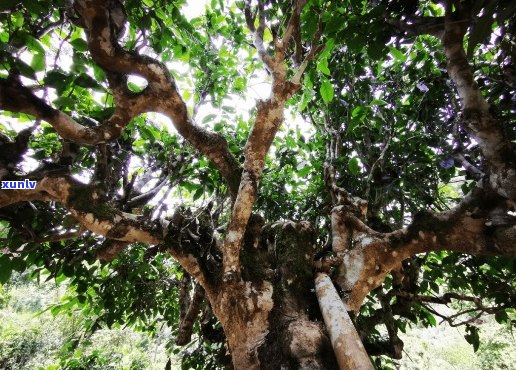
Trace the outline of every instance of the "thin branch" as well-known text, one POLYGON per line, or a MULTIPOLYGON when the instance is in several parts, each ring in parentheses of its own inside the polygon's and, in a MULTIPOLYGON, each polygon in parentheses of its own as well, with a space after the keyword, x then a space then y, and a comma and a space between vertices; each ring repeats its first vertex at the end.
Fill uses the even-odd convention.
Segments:
POLYGON ((383 162, 385 155, 390 145, 392 139, 393 133, 392 125, 391 128, 380 154, 376 160, 370 168, 368 177, 366 181, 367 185, 365 196, 366 199, 369 199, 370 192, 371 186, 371 182, 372 180, 377 167, 379 165, 383 162))
POLYGON ((86 228, 85 228, 81 226, 77 231, 69 232, 61 234, 56 234, 45 236, 36 236, 27 242, 38 243, 55 242, 67 240, 74 239, 82 235, 86 232, 86 228))
POLYGON ((454 159, 461 163, 461 164, 465 169, 466 171, 471 173, 478 180, 484 176, 484 172, 479 169, 468 161, 464 156, 463 154, 459 153, 458 153, 454 155, 454 159))
POLYGON ((154 188, 131 199, 127 202, 127 206, 130 210, 130 208, 138 206, 138 205, 146 203, 156 195, 169 181, 168 175, 166 174, 162 180, 162 181, 157 184, 154 188))

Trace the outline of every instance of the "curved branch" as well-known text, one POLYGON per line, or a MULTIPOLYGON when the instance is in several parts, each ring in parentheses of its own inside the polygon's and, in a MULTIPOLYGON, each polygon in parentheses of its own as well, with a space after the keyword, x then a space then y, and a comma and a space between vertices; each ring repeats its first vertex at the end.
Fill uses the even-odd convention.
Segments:
POLYGON ((106 137, 111 137, 108 129, 104 126, 93 128, 84 126, 78 123, 70 116, 48 105, 43 99, 39 98, 29 89, 22 85, 16 77, 12 76, 6 79, 0 77, 0 108, 6 110, 32 115, 51 124, 59 135, 63 138, 72 141, 83 144, 94 144, 106 141, 106 137))
POLYGON ((462 103, 462 120, 469 132, 479 144, 481 150, 491 168, 490 175, 491 186, 501 195, 516 204, 516 166, 514 160, 516 153, 514 146, 507 137, 502 123, 492 115, 489 104, 482 94, 474 78, 473 71, 468 62, 463 44, 463 40, 471 20, 469 14, 461 9, 453 10, 453 1, 447 1, 445 17, 435 18, 422 17, 411 19, 410 24, 405 21, 396 20, 387 22, 405 31, 410 35, 417 35, 426 33, 438 37, 442 43, 447 61, 448 74, 455 85, 462 103))
POLYGON ((394 27, 407 33, 408 36, 416 36, 428 34, 440 38, 444 30, 444 26, 445 22, 444 17, 411 17, 407 20, 395 19, 386 19, 386 23, 394 27))
MULTIPOLYGON (((231 219, 223 245, 223 255, 224 277, 225 281, 240 281, 240 265, 239 254, 245 232, 257 195, 258 187, 265 163, 265 158, 276 134, 283 121, 283 111, 287 100, 301 87, 287 79, 287 69, 284 52, 277 52, 273 55, 269 54, 263 43, 263 36, 265 28, 265 19, 264 2, 260 0, 257 5, 258 27, 253 26, 255 17, 251 11, 251 2, 247 0, 245 13, 248 26, 254 33, 254 44, 262 61, 272 75, 272 88, 270 97, 263 101, 258 101, 256 105, 257 111, 255 120, 244 149, 245 158, 243 167, 243 171, 236 199, 232 211, 231 219)), ((295 12, 301 12, 304 1, 298 1, 295 12)), ((293 13, 292 22, 300 22, 293 13)))
POLYGON ((507 160, 512 158, 508 140, 505 136, 501 123, 493 118, 489 110, 489 105, 483 96, 474 78, 472 70, 468 63, 463 44, 463 39, 469 24, 467 15, 452 13, 450 4, 446 9, 446 18, 442 42, 447 61, 447 68, 451 79, 454 83, 461 99, 464 118, 467 127, 477 140, 483 152, 490 164, 496 167, 504 166, 507 160), (461 22, 456 21, 457 16, 461 16, 461 22))
POLYGON ((149 97, 145 101, 146 111, 153 111, 162 113, 169 117, 179 133, 198 150, 209 158, 220 172, 227 182, 231 192, 235 197, 240 181, 241 169, 240 165, 229 150, 226 140, 221 135, 204 129, 194 123, 188 112, 187 107, 177 89, 174 79, 164 64, 150 57, 133 52, 125 51, 117 42, 116 25, 112 24, 113 17, 109 14, 116 10, 120 13, 120 9, 110 9, 107 2, 98 0, 78 1, 77 12, 83 17, 88 37, 88 44, 93 60, 97 63, 111 76, 110 85, 114 90, 115 101, 127 99, 127 86, 118 82, 117 76, 137 75, 146 79, 149 85, 139 94, 144 94, 149 97))
POLYGON ((101 199, 101 193, 96 187, 83 184, 70 177, 44 177, 33 190, 23 190, 19 189, 7 190, 0 190, 0 208, 19 202, 35 200, 48 201, 55 201, 63 204, 82 226, 96 234, 121 243, 115 243, 113 248, 100 254, 98 258, 113 258, 128 245, 133 242, 139 242, 152 245, 164 243, 170 253, 190 275, 194 276, 205 289, 209 288, 208 282, 197 258, 190 251, 182 251, 180 243, 174 243, 170 240, 179 236, 168 229, 163 231, 162 227, 155 224, 150 226, 133 214, 122 212, 108 204, 101 199))
POLYGON ((122 131, 133 118, 140 114, 152 111, 162 113, 170 118, 178 132, 199 151, 210 159, 225 179, 233 196, 237 194, 242 169, 230 151, 226 140, 221 135, 206 130, 195 124, 189 115, 187 108, 178 91, 172 76, 164 64, 152 58, 122 49, 118 43, 110 14, 115 10, 107 8, 110 3, 96 0, 76 1, 76 8, 86 29, 88 44, 93 60, 101 66, 106 72, 115 103, 115 111, 109 119, 97 127, 86 127, 73 120, 70 116, 48 105, 44 100, 37 97, 16 78, 12 76, 7 79, 0 78, 0 108, 32 115, 50 123, 61 137, 74 142, 93 145, 118 138, 122 131), (147 80, 148 85, 141 93, 132 93, 127 87, 127 76, 131 74, 141 76, 147 80))
MULTIPOLYGON (((387 273, 399 267, 402 261, 415 254, 444 250, 476 255, 502 255, 510 257, 516 257, 516 218, 508 214, 503 201, 493 195, 487 196, 482 188, 477 187, 465 197, 461 203, 451 210, 439 213, 423 212, 416 215, 410 225, 390 233, 369 232, 365 229, 353 236, 354 248, 339 254, 343 259, 343 263, 339 268, 336 280, 348 294, 346 300, 351 310, 357 310, 368 293, 382 283, 387 273)), ((343 210, 339 214, 338 210, 332 215, 343 222, 352 217, 343 210)))

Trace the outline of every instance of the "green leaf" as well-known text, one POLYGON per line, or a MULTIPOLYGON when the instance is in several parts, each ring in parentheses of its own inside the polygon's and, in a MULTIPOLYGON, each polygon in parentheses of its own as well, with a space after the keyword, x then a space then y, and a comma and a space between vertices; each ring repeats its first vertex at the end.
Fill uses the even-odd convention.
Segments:
POLYGON ((240 92, 244 90, 246 86, 247 81, 246 80, 244 77, 237 77, 234 82, 234 87, 237 92, 240 92))
POLYGON ((321 59, 328 58, 330 55, 332 51, 335 46, 335 40, 332 38, 331 38, 327 40, 324 50, 321 52, 320 57, 321 59))
POLYGON ((99 85, 95 79, 88 75, 84 73, 82 73, 75 79, 75 83, 79 86, 86 88, 95 88, 99 87, 99 85))
POLYGON ((88 46, 86 41, 80 38, 79 38, 72 40, 70 43, 75 50, 80 52, 84 52, 88 50, 88 46))
POLYGON ((193 196, 193 199, 194 201, 199 199, 204 193, 204 189, 201 187, 199 187, 196 191, 193 196))
POLYGON ((312 168, 312 167, 308 165, 304 165, 297 173, 298 176, 302 178, 308 175, 310 172, 312 168))
POLYGON ((57 107, 64 108, 72 108, 75 106, 75 102, 72 98, 65 96, 62 97, 60 97, 55 100, 54 99, 54 103, 57 107))
POLYGON ((320 89, 320 92, 323 99, 325 103, 328 103, 332 101, 334 96, 334 89, 331 83, 328 79, 324 78, 322 82, 320 89))
POLYGON ((428 325, 432 326, 436 326, 437 324, 436 318, 435 317, 432 313, 425 309, 423 309, 424 317, 428 325))
POLYGON ((364 115, 366 112, 365 107, 358 105, 360 106, 357 106, 353 109, 351 114, 353 118, 354 117, 358 117, 364 115))
POLYGON ((156 138, 154 133, 153 132, 149 127, 143 125, 139 127, 139 129, 143 139, 145 139, 149 140, 153 143, 154 143, 156 138))
POLYGON ((65 81, 68 77, 67 75, 59 71, 49 71, 44 78, 44 83, 53 87, 60 86, 62 86, 65 82, 65 81))
POLYGON ((351 36, 346 39, 346 42, 350 50, 357 53, 361 51, 364 47, 366 43, 366 42, 364 38, 365 36, 358 34, 354 34, 356 35, 351 36))
POLYGON ((217 122, 214 126, 214 130, 215 132, 219 132, 223 131, 224 127, 224 123, 222 122, 217 122))
POLYGON ((94 76, 97 82, 98 81, 102 81, 106 79, 106 77, 105 73, 99 66, 95 65, 93 67, 94 76))
POLYGON ((501 310, 495 314, 495 320, 500 324, 502 324, 508 321, 509 319, 509 315, 508 317, 507 311, 503 310, 501 310))
POLYGON ((21 37, 26 44, 29 50, 36 53, 44 54, 46 52, 45 51, 43 47, 38 40, 36 40, 33 36, 25 34, 21 37))
POLYGON ((406 61, 407 57, 402 51, 396 48, 392 47, 390 47, 390 51, 391 55, 395 58, 396 61, 403 63, 406 61))
POLYGON ((12 272, 12 266, 10 258, 6 255, 1 255, 0 258, 0 284, 4 284, 10 279, 12 272))
POLYGON ((11 262, 12 270, 13 270, 20 273, 24 271, 27 267, 27 265, 26 261, 18 257, 19 258, 14 258, 11 262))
POLYGON ((387 105, 387 102, 381 99, 373 99, 370 103, 370 105, 374 105, 381 106, 387 105))
POLYGON ((328 67, 328 60, 325 58, 321 60, 320 61, 317 66, 317 70, 326 75, 330 75, 331 73, 328 67))
POLYGON ((31 66, 35 71, 43 71, 45 68, 45 54, 39 53, 35 53, 37 54, 34 54, 32 59, 31 66))
POLYGON ((466 325, 466 329, 467 335, 466 333, 464 337, 468 343, 470 343, 473 347, 475 352, 478 350, 480 343, 479 339, 478 328, 474 326, 468 324, 466 325))
POLYGON ((67 277, 73 277, 75 272, 75 269, 73 265, 69 263, 67 263, 62 266, 62 273, 67 277))
POLYGON ((218 116, 215 114, 209 114, 207 115, 202 119, 202 123, 205 123, 210 122, 218 116))
POLYGON ((130 91, 138 93, 139 92, 143 91, 143 88, 132 82, 128 82, 127 85, 130 91))
POLYGON ((33 14, 39 15, 44 13, 48 10, 41 4, 37 2, 39 1, 33 0, 23 0, 23 5, 33 14))
POLYGON ((58 285, 67 279, 67 278, 64 274, 60 273, 62 274, 58 274, 55 278, 56 284, 58 284, 58 285))
POLYGON ((263 41, 265 42, 269 42, 273 41, 273 37, 271 32, 269 28, 266 28, 263 34, 263 41))
POLYGON ((347 165, 349 170, 352 174, 352 175, 356 176, 360 174, 360 168, 359 161, 357 157, 353 157, 348 161, 348 165, 347 165))
POLYGON ((334 16, 329 19, 325 27, 325 33, 328 34, 332 34, 337 32, 344 28, 344 27, 346 23, 342 21, 342 18, 338 16, 334 16))
POLYGON ((24 62, 20 60, 16 59, 15 64, 18 69, 23 76, 34 80, 36 79, 35 72, 33 68, 24 62))

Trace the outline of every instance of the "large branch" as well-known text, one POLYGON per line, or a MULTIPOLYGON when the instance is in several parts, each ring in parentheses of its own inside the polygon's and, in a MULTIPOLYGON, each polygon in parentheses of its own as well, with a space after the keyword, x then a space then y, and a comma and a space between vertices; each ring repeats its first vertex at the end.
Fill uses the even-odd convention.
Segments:
MULTIPOLYGON (((81 23, 87 32, 88 46, 92 57, 106 72, 115 103, 115 110, 112 116, 98 127, 91 128, 80 125, 68 115, 50 106, 43 100, 37 97, 14 78, 0 79, 0 108, 33 115, 50 123, 56 130, 59 135, 68 140, 86 144, 95 144, 110 140, 116 139, 134 116, 147 112, 160 112, 169 117, 179 133, 198 150, 209 158, 225 179, 233 196, 237 194, 241 173, 240 165, 229 150, 226 140, 219 134, 206 130, 195 124, 189 114, 185 103, 178 92, 174 79, 164 64, 150 57, 124 50, 118 43, 117 29, 120 25, 114 23, 114 14, 123 14, 123 9, 108 7, 119 2, 106 2, 98 0, 77 0, 75 4, 75 9, 81 17, 81 23), (130 74, 140 76, 147 80, 148 85, 141 93, 133 93, 127 89, 127 78, 130 74)), ((118 20, 123 23, 126 19, 118 20)))
POLYGON ((486 195, 486 191, 478 186, 458 205, 449 211, 438 213, 422 212, 414 216, 412 223, 408 226, 390 233, 381 233, 373 231, 352 213, 341 206, 332 210, 332 221, 345 228, 349 237, 347 248, 344 252, 338 251, 343 260, 343 264, 339 268, 336 280, 347 293, 346 302, 351 310, 357 310, 368 293, 382 283, 387 273, 398 268, 403 260, 416 254, 444 250, 476 255, 487 255, 516 257, 516 218, 507 213, 503 199, 495 194, 486 195))
POLYGON ((31 200, 50 200, 59 202, 65 205, 73 216, 85 227, 95 233, 115 240, 131 242, 140 242, 148 244, 159 244, 162 238, 156 231, 141 226, 134 215, 127 213, 121 212, 100 200, 100 191, 79 182, 70 177, 47 177, 38 182, 34 190, 0 190, 0 208, 17 202, 31 200))
POLYGON ((239 164, 229 150, 226 140, 221 135, 204 129, 194 123, 188 112, 187 107, 177 89, 174 79, 164 64, 152 58, 133 52, 129 52, 120 47, 117 41, 118 34, 114 32, 116 28, 110 15, 115 11, 120 15, 120 9, 112 9, 102 0, 85 0, 76 2, 76 9, 83 18, 88 36, 88 45, 94 61, 110 74, 137 75, 147 79, 148 85, 143 92, 153 97, 147 103, 147 110, 163 113, 171 119, 178 132, 198 150, 210 159, 226 180, 232 193, 236 194, 240 180, 241 169, 239 164))
POLYGON ((452 4, 448 0, 446 10, 444 33, 442 37, 442 42, 447 61, 447 67, 449 75, 456 87, 462 103, 463 115, 463 123, 479 144, 483 154, 491 166, 491 174, 490 179, 492 187, 497 190, 499 194, 516 203, 516 167, 514 161, 516 154, 510 142, 506 136, 501 121, 493 117, 489 109, 491 107, 482 94, 474 78, 472 69, 469 65, 463 45, 463 39, 469 24, 468 15, 458 12, 452 12, 452 4))
MULTIPOLYGON (((271 93, 268 99, 256 103, 257 112, 255 121, 244 149, 244 167, 237 197, 232 210, 232 216, 223 245, 223 260, 225 280, 240 280, 240 267, 239 254, 245 230, 254 204, 256 200, 259 183, 265 163, 265 157, 279 128, 283 121, 283 111, 287 100, 300 88, 299 84, 288 80, 285 59, 285 49, 291 36, 287 34, 284 43, 275 41, 275 55, 271 55, 264 44, 263 37, 265 26, 265 17, 263 1, 259 0, 257 12, 258 20, 258 27, 254 26, 255 18, 251 10, 251 2, 247 0, 245 13, 248 26, 254 33, 254 44, 257 49, 260 58, 272 75, 272 86, 271 93)), ((290 23, 299 21, 299 16, 305 1, 296 1, 290 23)), ((300 27, 299 23, 291 27, 300 27)))
POLYGON ((348 314, 346 308, 342 302, 329 276, 323 273, 318 273, 315 280, 315 288, 321 312, 325 322, 340 370, 372 370, 373 367, 351 319, 348 314))
MULTIPOLYGON (((133 241, 151 245, 164 243, 168 251, 190 275, 194 276, 204 289, 210 289, 211 285, 207 280, 199 259, 192 248, 186 250, 184 246, 192 244, 174 225, 170 225, 164 230, 159 225, 150 226, 143 220, 132 214, 120 211, 102 199, 101 191, 94 186, 83 184, 70 177, 45 177, 36 185, 35 189, 0 189, 0 208, 5 207, 18 202, 38 200, 43 201, 53 201, 61 203, 77 220, 82 226, 96 234, 121 243, 113 243, 112 249, 103 251, 97 258, 106 259, 111 259, 133 241)), ((182 229, 181 224, 178 229, 182 229)))
POLYGON ((492 115, 489 104, 482 94, 474 78, 473 71, 468 62, 463 43, 466 32, 471 22, 470 16, 465 9, 457 9, 453 11, 453 1, 447 0, 445 17, 413 17, 407 20, 387 20, 388 23, 406 32, 409 36, 425 34, 429 34, 439 38, 442 43, 447 61, 448 74, 455 85, 462 104, 462 121, 468 131, 479 144, 481 150, 491 168, 490 175, 491 186, 501 195, 516 205, 516 166, 515 161, 516 151, 505 133, 503 123, 492 115))
POLYGON ((130 119, 141 112, 141 107, 138 103, 132 106, 119 106, 108 120, 99 127, 90 127, 84 126, 75 121, 71 116, 52 107, 23 85, 16 76, 10 76, 8 79, 0 78, 0 108, 5 110, 28 114, 45 121, 52 125, 56 131, 62 138, 75 142, 83 144, 97 144, 119 136, 120 132, 119 128, 126 125, 130 119))

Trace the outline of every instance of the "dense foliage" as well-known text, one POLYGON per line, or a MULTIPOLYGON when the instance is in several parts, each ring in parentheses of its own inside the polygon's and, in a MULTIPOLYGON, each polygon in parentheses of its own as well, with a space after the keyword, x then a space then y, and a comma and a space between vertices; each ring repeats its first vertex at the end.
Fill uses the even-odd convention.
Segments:
MULTIPOLYGON (((109 32, 102 37, 100 15, 89 20, 85 1, 2 0, 0 10, 0 180, 33 179, 44 185, 51 179, 66 179, 38 193, 1 189, 0 204, 0 284, 6 283, 15 271, 70 284, 66 300, 50 309, 53 314, 81 310, 88 334, 104 327, 131 327, 155 333, 165 324, 173 333, 168 350, 178 355, 178 346, 194 342, 183 357, 185 369, 228 365, 223 329, 181 255, 195 255, 206 279, 221 282, 223 258, 238 204, 246 173, 250 132, 262 118, 258 98, 263 104, 280 73, 267 63, 253 34, 263 18, 262 41, 269 53, 284 34, 301 1, 228 2, 212 0, 198 16, 189 14, 194 6, 182 0, 105 1, 109 32), (168 70, 173 91, 157 89, 161 65, 168 70), (102 224, 120 216, 125 224, 102 231, 102 224), (142 237, 125 238, 130 228, 142 230, 142 237), (118 63, 111 70, 103 52, 118 63), (113 52, 101 49, 112 43, 113 52)), ((338 255, 332 236, 332 208, 336 206, 334 186, 368 202, 362 222, 383 235, 428 222, 419 215, 451 213, 482 186, 491 190, 478 204, 489 204, 485 213, 477 212, 490 247, 476 250, 452 246, 457 241, 437 233, 440 245, 409 256, 370 292, 353 319, 370 355, 402 356, 398 332, 417 324, 434 327, 440 319, 452 325, 467 325, 466 339, 477 349, 481 340, 475 322, 482 314, 493 314, 499 323, 514 324, 516 300, 515 263, 515 197, 500 179, 500 192, 491 180, 496 173, 514 174, 516 129, 516 46, 516 7, 513 1, 331 1, 311 0, 304 5, 290 43, 283 48, 285 75, 294 82, 298 70, 304 71, 297 94, 287 94, 285 119, 269 149, 247 233, 242 235, 244 244, 254 244, 253 224, 266 235, 279 220, 309 221, 315 231, 316 260, 338 255), (451 14, 458 24, 467 22, 462 43, 482 97, 490 104, 489 111, 506 144, 490 151, 489 136, 472 122, 456 79, 450 78, 450 60, 437 33, 451 14), (439 305, 453 303, 458 311, 452 315, 440 312, 439 305), (504 244, 493 243, 503 232, 504 244), (331 185, 331 169, 337 175, 331 185)), ((266 279, 268 275, 259 256, 241 254, 244 280, 266 279)))

